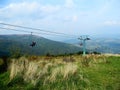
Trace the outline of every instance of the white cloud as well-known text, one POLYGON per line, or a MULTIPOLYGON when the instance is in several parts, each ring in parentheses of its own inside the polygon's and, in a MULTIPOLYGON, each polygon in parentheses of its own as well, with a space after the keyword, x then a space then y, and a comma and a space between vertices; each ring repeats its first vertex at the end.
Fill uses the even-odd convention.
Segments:
POLYGON ((32 14, 38 11, 36 10, 38 9, 40 5, 35 2, 33 3, 21 2, 23 3, 12 3, 5 7, 0 10, 1 14, 0 15, 1 17, 5 17, 11 19, 22 18, 27 16, 28 17, 32 14))
MULTIPOLYGON (((0 22, 13 24, 18 25, 31 27, 42 28, 46 29, 51 28, 55 26, 56 22, 59 22, 60 19, 60 16, 57 15, 60 15, 56 13, 60 10, 61 10, 61 7, 57 5, 52 5, 50 4, 44 5, 40 3, 34 2, 20 2, 18 3, 11 3, 5 7, 1 8, 0 9, 0 22), (59 20, 54 19, 57 17, 59 18, 59 20)), ((8 27, 6 28, 10 28, 12 27, 8 27)))
POLYGON ((106 21, 105 20, 104 25, 109 26, 120 25, 120 21, 116 21, 110 20, 112 21, 106 21))
POLYGON ((60 10, 60 6, 58 6, 46 5, 47 6, 42 6, 41 9, 43 12, 52 13, 53 13, 60 10))
POLYGON ((70 8, 72 8, 74 5, 74 1, 72 0, 65 0, 65 7, 70 8))
POLYGON ((65 15, 64 17, 64 21, 67 22, 73 22, 73 23, 78 21, 78 16, 76 15, 65 15))
POLYGON ((32 3, 22 2, 24 3, 12 3, 5 8, 3 8, 7 11, 11 11, 11 13, 32 13, 38 8, 39 8, 40 5, 37 3, 36 2, 32 3))
POLYGON ((73 21, 76 22, 77 22, 78 18, 78 16, 77 15, 73 15, 73 21))
POLYGON ((11 17, 15 17, 13 18, 21 16, 26 17, 24 16, 30 17, 31 14, 31 18, 32 17, 40 15, 43 15, 44 13, 44 17, 45 16, 52 13, 56 12, 61 8, 59 6, 47 5, 41 5, 40 3, 34 2, 24 2, 20 3, 12 3, 5 7, 1 9, 0 10, 0 14, 4 17, 5 16, 10 18, 11 17))
MULTIPOLYGON (((111 2, 102 0, 103 1, 96 1, 97 3, 100 2, 102 2, 98 5, 95 3, 90 4, 90 6, 88 5, 89 1, 87 3, 87 0, 82 0, 85 2, 80 2, 80 0, 76 0, 77 2, 76 4, 75 0, 63 0, 64 4, 59 4, 47 3, 49 2, 42 0, 46 3, 40 3, 41 0, 23 0, 20 2, 12 2, 8 5, 1 8, 0 9, 0 20, 3 22, 19 25, 27 26, 31 27, 40 28, 51 30, 55 30, 59 32, 67 32, 68 34, 68 31, 75 32, 75 31, 71 31, 75 29, 76 29, 76 33, 77 32, 80 33, 84 32, 85 33, 90 31, 97 27, 102 25, 103 27, 103 23, 105 25, 120 25, 120 21, 116 21, 114 20, 119 20, 119 12, 115 13, 112 13, 115 9, 112 7, 111 2), (95 4, 94 10, 92 6, 92 5, 94 6, 95 4), (103 22, 105 21, 103 20, 109 20, 107 21, 103 22), (79 29, 78 32, 77 29, 78 29, 79 29), (79 31, 80 29, 82 31, 79 31), (87 31, 88 29, 89 31, 87 31)), ((91 1, 94 2, 94 1, 95 0, 91 1)), ((97 33, 97 30, 96 31, 97 33)))

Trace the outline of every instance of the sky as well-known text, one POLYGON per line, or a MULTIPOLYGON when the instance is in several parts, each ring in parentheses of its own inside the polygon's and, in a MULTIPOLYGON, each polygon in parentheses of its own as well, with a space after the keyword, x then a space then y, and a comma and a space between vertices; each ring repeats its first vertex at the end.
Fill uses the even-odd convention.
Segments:
MULTIPOLYGON (((79 36, 82 35, 91 35, 89 36, 95 35, 99 35, 110 36, 114 35, 119 36, 120 34, 120 0, 0 0, 0 22, 3 23, 13 24, 18 25, 36 28, 39 28, 45 30, 51 31, 64 33, 66 34, 79 36)), ((18 34, 22 32, 17 32, 13 31, 5 30, 0 29, 0 34, 18 34)), ((53 38, 53 39, 57 38, 53 35, 54 36, 47 36, 49 38, 53 38)), ((6 26, 0 25, 0 27, 4 27, 6 26)), ((41 36, 46 36, 46 35, 41 34, 41 36)), ((60 38, 62 38, 62 36, 57 37, 60 38)))

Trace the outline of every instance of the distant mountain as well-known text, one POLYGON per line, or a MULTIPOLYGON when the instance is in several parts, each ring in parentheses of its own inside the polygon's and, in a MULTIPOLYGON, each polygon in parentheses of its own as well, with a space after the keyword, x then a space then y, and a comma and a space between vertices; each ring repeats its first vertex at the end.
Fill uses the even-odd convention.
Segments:
POLYGON ((81 48, 79 47, 77 47, 71 44, 68 44, 60 42, 54 41, 41 37, 37 36, 25 35, 0 35, 0 56, 6 55, 10 55, 12 53, 17 53, 19 52, 23 54, 38 55, 44 55, 48 53, 56 55, 58 54, 73 53, 80 51, 81 51, 81 48), (30 45, 33 41, 37 43, 36 44, 34 47, 32 47, 30 45))
MULTIPOLYGON (((93 51, 95 51, 103 53, 110 53, 119 54, 120 52, 120 38, 119 37, 115 38, 114 36, 114 38, 108 37, 93 37, 95 38, 90 38, 92 39, 86 42, 87 46, 87 49, 92 52, 93 51)), ((77 46, 81 43, 83 43, 79 40, 75 39, 73 39, 69 40, 63 41, 70 44, 76 44, 77 46)), ((80 46, 81 48, 83 47, 81 46, 80 46)))

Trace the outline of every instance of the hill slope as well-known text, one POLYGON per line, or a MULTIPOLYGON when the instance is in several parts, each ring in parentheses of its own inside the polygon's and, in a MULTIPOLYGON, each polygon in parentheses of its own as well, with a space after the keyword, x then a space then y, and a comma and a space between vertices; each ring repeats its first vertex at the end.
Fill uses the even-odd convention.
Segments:
MULTIPOLYGON (((120 39, 118 36, 118 38, 104 37, 97 37, 99 38, 95 37, 97 38, 93 37, 95 38, 90 38, 92 39, 86 42, 87 44, 87 49, 91 51, 97 51, 103 53, 110 53, 119 54, 120 52, 120 41, 119 43, 120 39)), ((80 41, 75 39, 74 41, 74 39, 72 40, 73 39, 69 40, 63 41, 71 44, 74 44, 79 45, 79 43, 80 41)))
POLYGON ((0 55, 7 55, 11 53, 17 52, 21 52, 23 54, 41 55, 44 55, 48 53, 53 54, 57 54, 72 53, 80 51, 81 49, 73 45, 60 42, 50 40, 42 37, 36 36, 32 36, 32 37, 29 35, 0 35, 0 55), (35 47, 31 47, 30 44, 33 42, 31 41, 35 41, 36 42, 36 46, 35 47))

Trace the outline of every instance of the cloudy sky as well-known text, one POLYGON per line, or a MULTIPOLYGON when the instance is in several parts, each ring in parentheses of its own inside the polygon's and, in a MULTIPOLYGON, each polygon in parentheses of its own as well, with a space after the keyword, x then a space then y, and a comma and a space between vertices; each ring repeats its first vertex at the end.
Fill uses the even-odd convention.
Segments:
MULTIPOLYGON (((72 35, 107 35, 107 36, 119 34, 120 36, 120 0, 0 0, 0 22, 18 25, 26 26, 30 27, 39 28, 45 30, 51 31, 64 33, 72 35)), ((0 34, 10 34, 19 33, 14 31, 5 30, 0 29, 0 34)), ((3 27, 1 24, 0 27, 3 27)))

